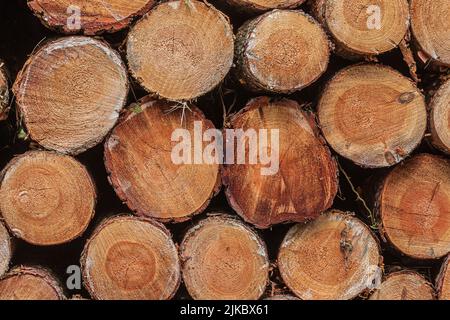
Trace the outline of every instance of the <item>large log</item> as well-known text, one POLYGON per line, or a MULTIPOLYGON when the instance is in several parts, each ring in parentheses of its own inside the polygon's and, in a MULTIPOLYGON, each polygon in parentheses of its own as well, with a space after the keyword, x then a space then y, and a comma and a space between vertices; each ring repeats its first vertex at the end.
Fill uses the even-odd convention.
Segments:
POLYGON ((438 295, 438 299, 443 300, 450 300, 450 255, 445 258, 444 260, 441 267, 441 268, 436 280, 436 284, 438 295))
POLYGON ((273 9, 283 9, 296 8, 302 4, 307 0, 225 0, 225 2, 236 8, 238 11, 242 11, 248 13, 257 13, 267 11, 273 9))
POLYGON ((0 211, 12 234, 30 243, 37 245, 52 245, 66 243, 80 236, 86 229, 94 214, 96 199, 96 193, 94 184, 86 168, 72 157, 45 151, 31 151, 16 157, 9 163, 0 176, 0 211))
POLYGON ((195 299, 206 300, 251 300, 260 298, 264 292, 268 282, 269 265, 268 254, 264 243, 254 231, 238 220, 230 216, 224 215, 216 215, 203 220, 187 232, 180 247, 180 254, 183 266, 183 279, 190 296, 195 299))
POLYGON ((9 105, 9 94, 10 96, 9 87, 9 81, 4 62, 0 59, 0 121, 4 120, 8 117, 9 105))
POLYGON ((325 299, 336 300, 352 299, 365 292, 378 286, 382 276, 381 265, 382 259, 379 248, 379 244, 369 228, 358 219, 347 213, 333 210, 306 224, 297 224, 289 230, 281 245, 278 256, 278 266, 282 277, 287 286, 302 300, 321 300, 325 299))
POLYGON ((412 81, 391 68, 380 65, 367 65, 363 64, 349 67, 339 72, 327 85, 318 104, 318 112, 319 122, 325 138, 331 146, 337 153, 363 167, 374 168, 392 166, 402 161, 419 145, 425 133, 427 125, 427 111, 424 97, 412 81))
POLYGON ((17 78, 13 88, 18 108, 31 138, 47 149, 69 154, 78 154, 100 143, 117 121, 120 112, 126 101, 128 90, 128 81, 126 69, 119 55, 104 42, 92 38, 75 36, 62 38, 48 43, 31 55, 17 78))
POLYGON ((330 48, 327 36, 318 23, 311 17, 302 11, 284 10, 274 10, 247 22, 240 28, 236 36, 236 71, 239 81, 253 91, 267 91, 281 93, 290 93, 303 89, 318 79, 326 70, 329 62, 330 48))
POLYGON ((450 160, 429 154, 420 154, 407 161, 401 166, 396 167, 391 171, 382 184, 377 194, 375 207, 382 224, 382 233, 398 251, 415 259, 438 259, 450 253, 450 160))
POLYGON ((434 146, 440 150, 450 155, 450 79, 444 83, 434 95, 430 105, 431 109, 430 114, 430 124, 429 124, 431 135, 431 141, 434 146))
POLYGON ((203 95, 215 88, 224 78, 232 65, 234 44, 232 28, 226 16, 209 4, 193 0, 163 2, 153 9, 130 30, 127 42, 127 57, 130 70, 135 79, 148 91, 170 100, 191 100, 203 95))
POLYGON ((169 231, 161 224, 149 219, 129 216, 118 216, 106 220, 96 229, 84 248, 81 261, 84 283, 92 298, 104 300, 140 299, 149 300, 157 300, 170 299, 177 291, 180 281, 180 266, 177 248, 173 242, 169 231))
POLYGON ((1 220, 0 221, 0 278, 8 271, 12 255, 12 240, 8 232, 8 231, 1 220))

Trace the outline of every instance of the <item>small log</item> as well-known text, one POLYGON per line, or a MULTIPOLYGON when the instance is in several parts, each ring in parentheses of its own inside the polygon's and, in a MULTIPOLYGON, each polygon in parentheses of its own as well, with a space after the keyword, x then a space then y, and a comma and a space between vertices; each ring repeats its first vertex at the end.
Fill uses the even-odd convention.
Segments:
POLYGON ((180 266, 177 248, 172 240, 170 232, 161 224, 149 219, 129 216, 119 216, 105 220, 94 232, 92 236, 88 241, 83 251, 81 261, 84 283, 92 298, 103 300, 161 300, 170 299, 176 292, 180 283, 180 266))
POLYGON ((328 32, 336 46, 336 53, 345 58, 353 59, 370 58, 389 51, 397 47, 406 36, 409 26, 409 6, 407 0, 348 0, 344 1, 324 0, 311 0, 312 4, 312 11, 317 19, 320 21, 328 32))
POLYGON ((252 13, 258 13, 274 9, 292 9, 298 7, 307 0, 225 0, 225 2, 234 7, 238 10, 245 12, 252 13))
POLYGON ((183 268, 183 280, 190 295, 193 299, 204 300, 252 300, 259 299, 264 292, 268 282, 269 266, 268 254, 264 243, 255 232, 243 223, 233 217, 225 215, 216 215, 203 220, 187 232, 180 247, 180 252, 183 268))
POLYGON ((0 221, 0 278, 8 271, 12 255, 12 240, 8 232, 8 231, 1 220, 0 221))
POLYGON ((127 57, 130 70, 135 79, 148 91, 170 100, 191 100, 203 95, 215 88, 225 77, 232 65, 234 44, 232 28, 226 16, 209 4, 193 0, 163 2, 153 9, 130 30, 127 42, 127 57))
POLYGON ((9 82, 8 77, 4 63, 1 59, 0 62, 0 121, 4 120, 8 117, 9 107, 9 94, 10 96, 9 89, 9 82))
POLYGON ((120 199, 126 203, 128 207, 139 215, 155 218, 165 222, 182 222, 203 211, 211 199, 220 189, 219 163, 193 163, 198 156, 197 147, 203 148, 210 143, 185 141, 188 150, 184 155, 188 154, 191 162, 176 164, 173 159, 174 149, 176 143, 172 141, 172 136, 175 130, 183 128, 188 130, 190 137, 194 139, 198 134, 194 132, 196 126, 200 125, 200 140, 206 130, 214 128, 213 123, 206 119, 201 111, 194 106, 188 106, 189 110, 185 110, 174 103, 153 99, 148 96, 141 100, 137 105, 131 106, 129 111, 114 129, 105 144, 105 165, 109 174, 110 181, 120 199))
POLYGON ((156 0, 97 0, 93 1, 77 0, 28 0, 28 5, 31 10, 41 21, 45 25, 49 28, 66 34, 81 33, 88 35, 93 35, 105 32, 115 32, 123 29, 129 26, 136 18, 141 16, 147 12, 154 4, 156 0))
POLYGON ((421 275, 416 272, 407 270, 396 272, 387 275, 379 288, 370 296, 369 300, 434 300, 435 298, 434 290, 431 284, 421 275))
POLYGON ((314 82, 324 73, 328 65, 330 53, 330 48, 327 36, 318 23, 303 11, 283 10, 274 10, 245 23, 239 30, 236 37, 236 73, 240 83, 254 91, 266 91, 280 93, 291 93, 302 89, 314 82))
POLYGON ((430 139, 433 145, 440 150, 450 155, 450 80, 447 80, 440 88, 435 94, 430 105, 431 109, 430 114, 430 129, 431 135, 430 139))
POLYGON ((398 166, 391 171, 382 184, 376 198, 375 207, 381 219, 383 234, 398 251, 415 259, 438 259, 450 253, 450 160, 429 154, 420 154, 405 162, 403 166, 398 166))
POLYGON ((375 168, 392 166, 402 161, 419 145, 425 133, 427 125, 427 111, 424 97, 412 81, 389 67, 371 64, 351 66, 339 72, 327 85, 317 106, 319 122, 325 138, 334 150, 342 156, 351 160, 362 167, 375 168))
POLYGON ((0 210, 7 226, 13 235, 35 245, 54 245, 69 242, 82 234, 86 229, 94 214, 96 199, 96 193, 94 184, 86 168, 72 157, 45 151, 30 151, 13 159, 3 171, 0 177, 0 210))
MULTIPOLYGON (((290 100, 272 100, 267 97, 260 97, 250 101, 247 106, 230 120, 228 127, 237 130, 241 129, 248 134, 248 130, 255 130, 260 161, 263 153, 273 158, 269 164, 262 163, 252 164, 248 160, 243 164, 238 163, 239 159, 235 156, 234 163, 224 165, 222 172, 222 181, 226 189, 226 194, 229 204, 243 219, 259 228, 268 228, 272 225, 289 221, 302 222, 316 218, 331 206, 337 192, 338 184, 338 173, 336 163, 324 141, 320 136, 313 115, 301 109, 297 102, 290 100), (266 134, 258 137, 257 132, 261 129, 267 129, 266 134), (278 130, 279 140, 272 141, 275 131, 278 130)), ((246 159, 254 156, 255 148, 250 148, 248 143, 250 139, 243 134, 242 138, 225 137, 236 145, 236 151, 245 149, 246 159)))
POLYGON ((438 299, 441 300, 450 300, 450 255, 448 256, 447 256, 443 263, 437 278, 436 283, 437 290, 438 294, 438 299))
POLYGON ((119 113, 126 102, 128 91, 128 81, 126 69, 119 55, 105 43, 88 37, 65 37, 48 43, 31 56, 18 76, 13 88, 18 108, 31 138, 45 148, 68 154, 79 154, 101 142, 117 121, 119 113))
POLYGON ((57 279, 48 271, 40 267, 33 267, 21 266, 13 269, 0 280, 0 300, 64 300, 65 298, 62 288, 57 279))
POLYGON ((337 210, 333 210, 307 224, 298 224, 291 228, 284 239, 279 251, 278 264, 281 275, 286 285, 302 300, 345 300, 355 298, 360 294, 377 286, 381 280, 382 271, 380 267, 382 259, 379 249, 379 244, 369 228, 354 216, 337 210))
POLYGON ((415 0, 411 0, 411 29, 419 51, 419 57, 426 63, 428 59, 435 64, 450 67, 450 39, 447 32, 450 28, 450 19, 447 18, 450 13, 450 3, 446 0, 435 0, 431 1, 415 0))

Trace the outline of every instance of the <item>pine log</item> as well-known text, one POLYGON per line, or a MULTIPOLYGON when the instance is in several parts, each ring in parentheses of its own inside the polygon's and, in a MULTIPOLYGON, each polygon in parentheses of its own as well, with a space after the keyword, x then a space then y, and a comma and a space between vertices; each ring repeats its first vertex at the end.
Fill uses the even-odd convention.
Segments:
POLYGON ((369 300, 434 300, 435 298, 434 290, 431 284, 421 275, 416 272, 407 270, 392 273, 386 276, 380 287, 370 296, 369 300))
POLYGON ((96 199, 96 193, 94 184, 86 168, 72 157, 45 151, 30 151, 13 159, 3 171, 0 177, 0 211, 13 235, 35 245, 52 245, 66 243, 80 236, 86 229, 94 214, 96 199))
POLYGON ((266 11, 274 9, 287 9, 296 8, 302 4, 307 0, 224 0, 229 4, 234 7, 238 10, 245 12, 253 13, 257 13, 266 11))
POLYGON ((450 39, 447 32, 450 28, 450 19, 448 18, 450 14, 450 2, 447 0, 435 0, 431 1, 417 0, 411 0, 411 29, 417 45, 419 49, 419 57, 423 60, 430 60, 436 64, 450 67, 450 39))
POLYGON ((6 70, 4 63, 1 59, 0 62, 0 121, 4 120, 8 117, 9 107, 9 82, 6 70))
POLYGON ((68 34, 79 33, 81 32, 87 35, 93 35, 105 32, 116 32, 129 26, 136 18, 141 16, 147 12, 153 5, 157 1, 153 0, 92 0, 88 1, 84 0, 28 0, 28 6, 41 21, 45 25, 51 29, 68 34))
POLYGON ((416 259, 438 259, 450 253, 450 160, 427 154, 419 154, 391 171, 382 184, 377 194, 375 207, 382 222, 382 232, 395 248, 402 253, 416 259))
POLYGON ((12 255, 12 240, 9 235, 8 231, 1 220, 0 221, 0 278, 8 271, 12 255))
POLYGON ((377 286, 381 280, 381 259, 378 242, 368 227, 352 215, 334 210, 323 215, 314 221, 307 224, 298 224, 291 228, 284 239, 279 251, 278 264, 281 275, 286 285, 302 300, 321 300, 325 299, 336 300, 352 299, 364 292, 377 286))
POLYGON ((236 69, 237 77, 242 84, 254 91, 266 91, 280 93, 291 93, 302 89, 314 82, 326 71, 329 62, 330 48, 326 34, 315 20, 302 11, 284 10, 273 10, 245 23, 239 30, 236 37, 236 69))
POLYGON ((195 126, 200 124, 202 128, 201 135, 208 129, 214 129, 212 122, 206 119, 201 111, 194 106, 189 106, 189 111, 178 108, 176 103, 167 102, 153 99, 148 96, 133 106, 114 129, 105 144, 105 164, 110 177, 110 181, 120 199, 126 203, 128 207, 139 215, 155 218, 165 222, 182 222, 203 211, 211 199, 220 189, 219 163, 194 163, 199 146, 204 148, 208 143, 200 141, 200 146, 194 142, 189 144, 188 149, 192 163, 176 164, 172 159, 175 143, 171 140, 174 130, 182 128, 189 130, 190 137, 195 139, 195 126))
POLYGON ((397 47, 406 36, 409 26, 409 6, 407 0, 348 0, 344 1, 326 0, 311 0, 312 4, 312 11, 314 15, 323 25, 328 32, 336 46, 335 50, 337 54, 343 57, 352 59, 369 58, 389 51, 397 47))
POLYGON ((339 72, 326 86, 317 108, 320 125, 326 140, 337 153, 363 167, 374 168, 392 166, 402 161, 419 145, 425 133, 427 125, 427 112, 424 97, 412 81, 391 68, 380 65, 371 64, 351 66, 339 72))
POLYGON ((438 295, 438 299, 441 300, 450 300, 450 255, 448 256, 447 256, 443 263, 440 271, 437 278, 436 283, 438 295))
POLYGON ((0 300, 64 300, 65 298, 62 288, 57 279, 48 271, 40 267, 31 267, 21 266, 13 269, 0 280, 0 300))
POLYGON ((176 292, 180 283, 181 275, 177 248, 173 242, 169 231, 161 224, 149 219, 129 216, 118 216, 105 220, 94 232, 92 236, 88 241, 83 251, 81 261, 84 283, 92 298, 103 300, 141 299, 146 300, 159 300, 170 299, 176 292))
POLYGON ((78 154, 100 143, 117 121, 119 113, 126 102, 128 90, 128 81, 126 69, 118 54, 106 43, 87 37, 65 37, 48 43, 31 56, 18 76, 13 88, 17 104, 25 125, 32 139, 45 148, 68 154, 78 154))
POLYGON ((232 65, 234 44, 232 28, 226 16, 209 4, 193 0, 163 2, 153 9, 130 30, 127 42, 127 57, 130 70, 135 79, 148 91, 170 100, 191 100, 203 95, 215 88, 225 77, 232 65))
MULTIPOLYGON (((260 163, 252 164, 248 161, 244 164, 237 163, 237 156, 233 164, 225 164, 222 171, 222 181, 226 189, 226 194, 229 204, 243 219, 259 228, 268 228, 275 224, 289 221, 302 222, 316 218, 321 213, 331 207, 338 188, 338 175, 336 163, 324 141, 319 135, 313 115, 301 109, 297 102, 290 100, 272 100, 267 97, 260 97, 250 101, 247 106, 230 120, 228 127, 233 129, 254 130, 267 129, 266 141, 260 137, 258 144, 261 159, 261 150, 266 154, 274 156, 272 163, 279 166, 278 170, 271 175, 263 175, 263 170, 271 166, 260 163), (279 130, 279 141, 269 142, 274 130, 279 130)), ((236 151, 244 149, 248 156, 250 150, 248 140, 244 135, 244 139, 235 139, 232 143, 236 145, 236 151)), ((227 136, 226 139, 233 139, 227 136)))
POLYGON ((254 231, 238 220, 231 216, 223 215, 216 215, 203 220, 187 232, 181 245, 180 252, 183 268, 183 280, 190 295, 193 299, 204 300, 250 300, 259 299, 264 292, 268 282, 269 266, 268 254, 264 243, 254 231))
POLYGON ((435 94, 430 105, 431 109, 430 114, 430 123, 431 141, 434 146, 440 150, 450 155, 450 80, 447 80, 440 88, 435 94))

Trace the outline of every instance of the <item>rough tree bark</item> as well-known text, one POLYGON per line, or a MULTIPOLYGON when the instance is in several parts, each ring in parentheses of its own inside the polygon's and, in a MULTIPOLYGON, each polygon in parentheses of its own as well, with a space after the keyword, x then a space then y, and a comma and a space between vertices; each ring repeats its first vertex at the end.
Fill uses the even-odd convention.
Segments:
POLYGON ((40 267, 33 267, 21 266, 13 269, 0 280, 0 300, 64 300, 65 298, 63 290, 58 281, 50 272, 40 267))
POLYGON ((190 296, 195 299, 206 300, 251 300, 260 298, 264 292, 268 281, 269 265, 268 254, 264 243, 254 231, 238 220, 230 216, 224 215, 216 215, 203 220, 187 232, 180 247, 180 252, 183 268, 183 279, 190 296))
POLYGON ((447 80, 440 88, 435 94, 432 99, 430 106, 431 107, 430 114, 430 122, 429 126, 431 134, 430 140, 435 147, 444 152, 450 155, 450 80, 447 80))
POLYGON ((403 166, 398 166, 392 170, 381 185, 376 198, 375 209, 381 220, 383 236, 388 239, 393 246, 402 253, 416 259, 438 259, 450 253, 450 160, 429 154, 420 154, 405 162, 403 166))
POLYGON ((336 45, 335 50, 337 54, 349 59, 370 58, 396 48, 405 37, 409 27, 409 6, 407 0, 348 0, 344 1, 326 0, 311 0, 312 11, 317 19, 321 22, 326 29, 336 45))
POLYGON ((302 4, 307 0, 226 0, 224 1, 237 9, 245 12, 256 13, 262 12, 274 9, 289 9, 296 8, 302 4))
POLYGON ((213 89, 222 81, 232 65, 234 44, 232 28, 226 16, 209 4, 192 0, 163 2, 153 9, 130 30, 127 42, 127 57, 130 70, 135 79, 148 91, 170 100, 191 100, 203 95, 213 89))
POLYGON ((88 37, 65 37, 48 43, 31 55, 16 80, 13 89, 21 116, 31 138, 47 149, 69 154, 78 154, 98 144, 107 134, 117 121, 119 113, 126 102, 128 91, 128 81, 126 69, 118 54, 105 43, 88 37))
POLYGON ((28 6, 44 25, 54 30, 68 34, 77 33, 81 32, 87 35, 93 35, 105 32, 116 32, 129 26, 135 18, 139 17, 146 13, 154 4, 156 0, 88 0, 28 0, 28 6))
POLYGON ((450 255, 444 259, 444 260, 440 271, 436 280, 436 284, 438 295, 438 299, 443 300, 450 300, 450 255))
POLYGON ((239 82, 254 91, 267 91, 281 93, 291 93, 306 87, 318 79, 326 70, 329 62, 330 48, 327 36, 318 23, 312 18, 302 11, 284 10, 274 10, 247 22, 239 30, 236 37, 236 48, 235 52, 237 65, 236 72, 239 82))
POLYGON ((228 127, 237 130, 241 129, 245 132, 252 129, 256 131, 257 149, 249 147, 250 138, 243 135, 243 139, 230 140, 236 144, 235 152, 245 150, 246 162, 240 165, 236 155, 233 164, 224 164, 222 172, 222 180, 225 187, 228 201, 232 208, 245 220, 260 228, 267 228, 275 224, 290 221, 302 222, 315 218, 321 213, 331 207, 338 188, 338 175, 336 163, 324 141, 319 135, 314 119, 311 113, 302 110, 296 102, 291 100, 272 100, 267 97, 260 97, 250 101, 244 109, 230 119, 228 127), (278 170, 263 176, 263 170, 271 165, 261 164, 251 164, 248 157, 255 156, 258 149, 261 160, 262 152, 272 156, 273 171, 278 170), (279 141, 270 141, 275 130, 279 130, 279 141), (268 133, 263 136, 259 135, 259 142, 257 135, 259 129, 266 129, 268 133))
POLYGON ((52 245, 66 243, 81 235, 86 229, 94 214, 96 199, 95 186, 89 174, 83 165, 71 157, 45 151, 30 151, 13 159, 3 171, 0 177, 0 211, 12 234, 32 244, 39 245, 52 245))
POLYGON ((379 249, 379 244, 369 228, 359 220, 350 214, 333 210, 306 224, 298 224, 291 228, 282 242, 278 257, 278 264, 281 275, 286 285, 300 298, 304 300, 320 300, 324 299, 337 300, 351 299, 368 290, 376 287, 381 280, 382 271, 380 267, 382 260, 379 249))
POLYGON ((8 271, 12 255, 12 240, 8 232, 8 231, 1 220, 0 221, 0 278, 8 271))
POLYGON ((431 284, 421 275, 416 272, 407 270, 392 273, 386 276, 381 285, 369 298, 371 300, 435 300, 435 295, 434 290, 431 284))
POLYGON ((365 64, 348 67, 339 72, 327 85, 318 104, 318 118, 325 138, 331 146, 337 153, 363 167, 374 168, 392 166, 402 161, 419 145, 425 133, 427 125, 427 111, 424 97, 412 81, 391 68, 380 65, 365 64))
POLYGON ((6 68, 4 63, 0 58, 0 121, 4 120, 8 117, 9 107, 9 82, 7 73, 6 68))
MULTIPOLYGON (((117 194, 128 206, 132 210, 141 216, 146 216, 158 219, 165 222, 182 222, 203 211, 211 199, 220 190, 219 162, 210 164, 206 163, 194 163, 198 155, 198 146, 203 150, 209 143, 201 141, 193 142, 185 141, 189 154, 189 162, 179 164, 175 163, 173 157, 175 144, 172 140, 172 136, 175 130, 183 128, 188 130, 190 138, 196 139, 198 133, 201 140, 205 131, 214 128, 213 123, 206 119, 201 111, 194 106, 181 107, 176 103, 167 102, 146 97, 136 105, 132 106, 112 132, 105 144, 105 163, 109 176, 110 181, 117 194), (201 125, 200 132, 195 133, 195 127, 201 125)), ((204 157, 202 152, 199 157, 204 157)))
POLYGON ((88 241, 83 251, 81 261, 84 283, 92 298, 104 300, 140 299, 149 300, 156 300, 171 299, 177 290, 180 282, 180 266, 177 248, 173 242, 169 231, 161 224, 150 219, 128 216, 118 216, 106 220, 95 230, 92 236, 88 241))

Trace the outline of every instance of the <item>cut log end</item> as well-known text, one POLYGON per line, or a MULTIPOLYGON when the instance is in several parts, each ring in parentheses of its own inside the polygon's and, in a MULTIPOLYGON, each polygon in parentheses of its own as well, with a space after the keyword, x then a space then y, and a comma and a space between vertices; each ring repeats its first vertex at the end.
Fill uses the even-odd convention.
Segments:
MULTIPOLYGON (((319 137, 314 118, 308 112, 302 111, 297 103, 291 100, 284 100, 274 101, 266 97, 260 97, 249 102, 245 108, 230 120, 230 128, 237 130, 242 130, 248 135, 246 139, 241 139, 227 136, 226 139, 236 144, 236 150, 244 150, 246 159, 250 159, 256 153, 258 149, 250 148, 248 143, 252 138, 251 131, 255 132, 254 140, 256 139, 259 149, 259 157, 261 161, 261 153, 270 157, 270 162, 253 164, 249 161, 244 164, 228 164, 223 167, 222 174, 222 180, 226 190, 226 195, 229 203, 237 213, 247 221, 260 228, 267 228, 275 224, 290 221, 302 222, 315 218, 321 213, 331 207, 338 188, 337 169, 336 164, 323 140, 319 137), (260 129, 267 131, 262 135, 260 129)), ((238 162, 237 156, 234 163, 238 162)))
POLYGON ((417 259, 438 259, 450 252, 450 201, 450 161, 441 157, 425 154, 421 154, 409 160, 402 166, 396 167, 386 178, 379 193, 376 206, 379 210, 384 234, 397 249, 404 254, 417 259))
POLYGON ((141 16, 149 10, 155 2, 155 0, 108 0, 96 1, 74 0, 28 0, 28 5, 35 15, 41 20, 43 24, 52 29, 68 34, 79 33, 81 32, 87 35, 93 35, 105 32, 116 32, 129 26, 134 19, 141 16))
POLYGON ((61 300, 65 299, 62 288, 56 279, 49 272, 44 269, 36 267, 26 267, 22 266, 13 269, 0 280, 0 300, 61 300))
POLYGON ((438 294, 438 299, 441 300, 450 300, 450 254, 444 261, 441 268, 436 281, 436 285, 438 294))
POLYGON ((234 44, 232 28, 227 18, 212 6, 198 1, 190 0, 188 1, 171 1, 162 3, 153 9, 133 27, 128 36, 127 45, 127 55, 129 67, 132 74, 145 89, 162 97, 171 100, 191 100, 205 94, 215 88, 225 77, 232 65, 234 44))
POLYGON ((45 148, 68 154, 78 154, 100 143, 117 121, 119 113, 126 102, 128 91, 128 81, 126 69, 118 54, 105 43, 88 37, 66 37, 48 43, 30 57, 25 66, 17 78, 13 88, 17 103, 25 125, 32 139, 37 142, 45 148))
POLYGON ((9 107, 9 94, 10 96, 8 78, 6 70, 4 63, 0 59, 0 121, 4 120, 8 117, 9 107))
POLYGON ((320 124, 326 140, 337 153, 363 167, 375 168, 391 166, 400 162, 412 152, 420 143, 425 133, 427 125, 427 112, 424 97, 412 81, 390 68, 379 65, 358 65, 347 68, 340 72, 330 81, 325 89, 318 105, 318 115, 320 124))
POLYGON ((256 233, 241 222, 229 216, 220 215, 207 218, 188 231, 180 248, 180 253, 183 264, 183 278, 187 289, 192 298, 203 300, 252 300, 259 299, 264 292, 268 281, 269 263, 267 251, 265 245, 256 233))
POLYGON ((12 233, 16 236, 30 243, 37 245, 52 245, 66 243, 81 235, 87 227, 93 216, 96 200, 96 194, 94 184, 85 167, 71 157, 43 151, 31 151, 13 159, 3 171, 0 186, 0 210, 5 221, 12 233))
POLYGON ((195 144, 200 143, 203 148, 208 144, 203 142, 180 141, 180 144, 171 140, 175 131, 183 129, 183 136, 196 137, 195 129, 197 126, 202 137, 205 130, 214 128, 213 124, 205 118, 201 111, 193 106, 184 111, 174 103, 156 100, 146 97, 138 103, 138 111, 131 110, 115 128, 105 144, 105 164, 110 176, 110 180, 119 197, 134 211, 139 215, 152 217, 162 221, 181 222, 204 210, 213 196, 220 190, 219 164, 194 163, 195 158, 199 156, 195 144), (187 147, 182 150, 176 149, 176 145, 187 147))
POLYGON ((434 146, 440 150, 450 155, 450 80, 447 80, 440 88, 433 97, 431 105, 430 120, 431 141, 434 146))
POLYGON ((238 66, 237 70, 239 81, 254 91, 266 91, 282 93, 290 93, 304 88, 314 82, 324 73, 328 66, 330 50, 329 44, 326 34, 315 20, 302 11, 282 10, 273 10, 243 25, 237 35, 236 57, 238 66))
POLYGON ((82 255, 81 261, 85 286, 94 299, 107 300, 137 299, 148 300, 159 300, 170 299, 177 291, 180 281, 180 266, 177 249, 169 232, 163 225, 149 219, 127 216, 119 216, 107 220, 97 228, 93 235, 87 243, 82 255))
POLYGON ((296 8, 302 4, 307 0, 224 0, 229 4, 240 10, 245 12, 256 13, 262 12, 274 9, 283 9, 296 8))
POLYGON ((282 277, 287 286, 300 298, 304 300, 316 300, 320 299, 341 300, 352 299, 365 291, 376 287, 381 280, 381 258, 377 241, 369 228, 356 218, 348 214, 338 211, 332 211, 323 215, 314 221, 304 225, 299 224, 291 228, 283 241, 279 252, 278 261, 279 269, 282 277))
POLYGON ((450 67, 450 39, 448 36, 448 31, 450 28, 450 19, 446 18, 450 15, 450 2, 446 0, 435 0, 431 1, 415 0, 411 0, 411 27, 413 35, 421 52, 427 58, 438 64, 450 67))
POLYGON ((380 287, 370 296, 369 300, 434 300, 435 298, 434 290, 431 284, 421 275, 415 272, 405 270, 403 271, 395 272, 386 276, 380 287))
POLYGON ((8 232, 6 228, 3 224, 1 220, 0 221, 0 279, 8 270, 12 255, 12 244, 11 239, 8 232))

